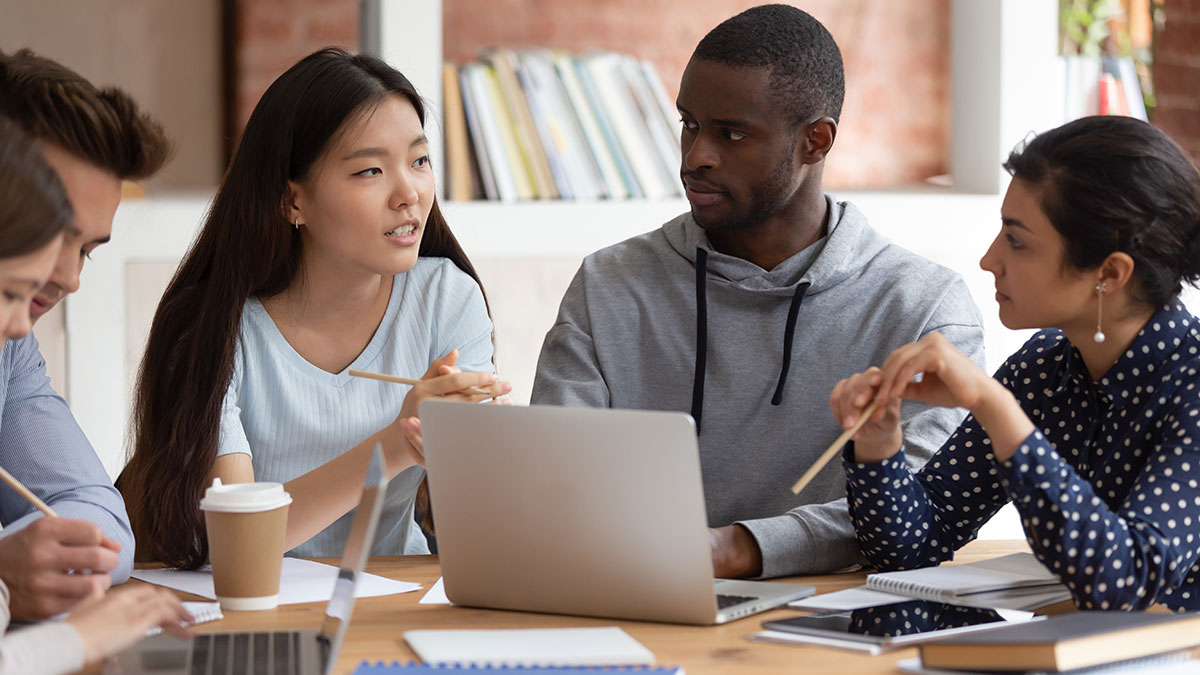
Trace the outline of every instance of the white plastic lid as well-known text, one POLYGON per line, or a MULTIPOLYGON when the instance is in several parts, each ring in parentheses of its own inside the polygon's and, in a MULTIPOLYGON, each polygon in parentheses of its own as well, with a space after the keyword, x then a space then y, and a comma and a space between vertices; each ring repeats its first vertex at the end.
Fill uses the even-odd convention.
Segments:
POLYGON ((219 478, 215 478, 212 485, 206 491, 205 496, 200 503, 200 509, 208 511, 246 513, 268 511, 288 505, 293 501, 290 494, 285 491, 282 484, 277 482, 263 482, 222 484, 219 478))

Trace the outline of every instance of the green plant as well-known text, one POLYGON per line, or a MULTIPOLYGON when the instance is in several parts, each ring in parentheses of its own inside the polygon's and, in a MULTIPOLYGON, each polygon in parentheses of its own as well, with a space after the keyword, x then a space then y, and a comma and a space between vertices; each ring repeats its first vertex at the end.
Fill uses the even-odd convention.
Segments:
POLYGON ((1092 57, 1100 57, 1105 41, 1110 37, 1108 20, 1121 14, 1123 10, 1119 0, 1060 0, 1060 33, 1062 40, 1062 54, 1067 55, 1075 54, 1092 57))

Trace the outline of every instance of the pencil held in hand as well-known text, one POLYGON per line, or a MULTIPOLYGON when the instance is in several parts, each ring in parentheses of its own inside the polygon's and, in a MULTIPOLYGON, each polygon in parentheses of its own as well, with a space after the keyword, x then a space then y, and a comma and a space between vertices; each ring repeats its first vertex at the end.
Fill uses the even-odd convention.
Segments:
POLYGON ((57 513, 31 491, 4 469, 0 467, 0 478, 45 515, 48 517, 57 517, 57 513))
MULTIPOLYGON (((347 370, 350 376, 408 385, 413 386, 419 384, 422 380, 365 371, 353 370, 347 370)), ((491 396, 491 393, 477 387, 469 387, 461 391, 463 393, 473 395, 491 396)))
POLYGON ((858 421, 849 429, 845 430, 791 488, 792 494, 799 494, 815 476, 869 420, 876 410, 878 401, 874 399, 863 411, 858 421))

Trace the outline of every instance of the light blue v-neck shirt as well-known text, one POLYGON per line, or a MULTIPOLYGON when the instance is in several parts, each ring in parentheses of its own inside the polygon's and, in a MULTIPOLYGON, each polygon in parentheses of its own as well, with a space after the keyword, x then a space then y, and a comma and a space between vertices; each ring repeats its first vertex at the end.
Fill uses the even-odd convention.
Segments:
MULTIPOLYGON (((392 293, 381 324, 364 350, 342 373, 330 373, 308 362, 289 345, 257 298, 248 300, 243 310, 233 375, 223 404, 218 454, 243 453, 251 456, 256 480, 286 482, 330 461, 394 421, 410 386, 350 377, 346 371, 356 369, 419 378, 425 373, 431 361, 457 348, 460 352, 458 364, 464 371, 493 371, 492 325, 478 284, 446 258, 420 258, 411 271, 394 277, 392 293)), ((413 518, 414 496, 426 471, 413 466, 392 479, 371 555, 428 554, 428 545, 413 518)), ((352 511, 288 554, 303 557, 341 556, 352 518, 352 511)))

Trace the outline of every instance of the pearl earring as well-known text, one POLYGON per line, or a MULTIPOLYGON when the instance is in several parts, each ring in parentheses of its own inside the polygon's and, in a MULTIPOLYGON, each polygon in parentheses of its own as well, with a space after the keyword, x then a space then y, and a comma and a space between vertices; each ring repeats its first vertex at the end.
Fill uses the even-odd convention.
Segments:
POLYGON ((1106 336, 1102 329, 1102 303, 1103 297, 1106 287, 1103 282, 1099 282, 1096 286, 1098 301, 1097 327, 1096 332, 1093 337, 1094 342, 1101 343, 1105 342, 1106 336))

